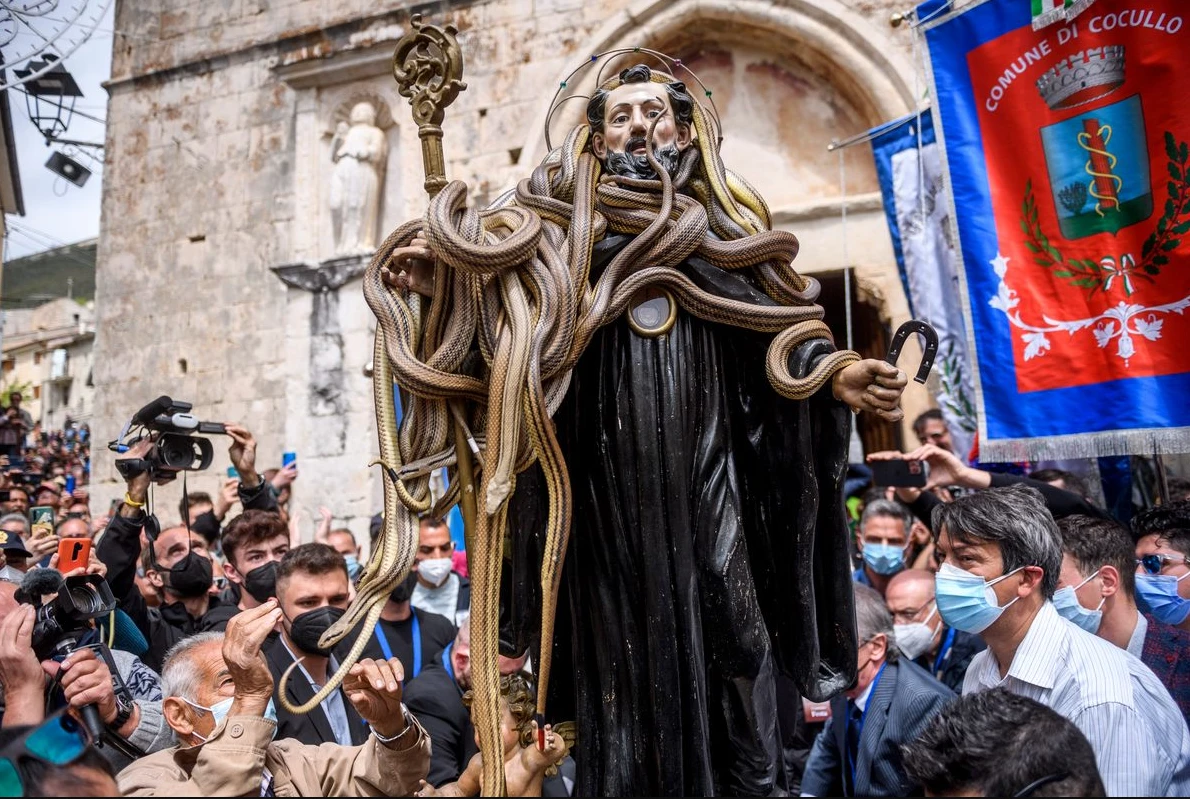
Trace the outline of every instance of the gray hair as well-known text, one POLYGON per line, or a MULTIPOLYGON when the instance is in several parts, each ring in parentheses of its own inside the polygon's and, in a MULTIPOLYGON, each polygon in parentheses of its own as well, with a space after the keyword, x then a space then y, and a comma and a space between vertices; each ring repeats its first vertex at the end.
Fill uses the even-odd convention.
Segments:
POLYGON ((166 655, 161 673, 161 683, 162 697, 167 698, 173 696, 195 701, 201 680, 201 674, 191 655, 195 649, 211 642, 222 642, 225 633, 210 631, 196 634, 184 639, 172 647, 166 655))
POLYGON ((18 512, 14 512, 0 516, 0 525, 12 522, 17 522, 21 523, 24 531, 23 535, 28 535, 30 531, 29 520, 25 515, 18 512))
POLYGON ((893 619, 883 599, 876 590, 855 582, 854 587, 858 642, 862 645, 878 634, 884 634, 886 638, 886 661, 895 663, 900 658, 900 651, 896 642, 893 619))
POLYGON ((913 516, 907 507, 898 501, 881 498, 871 501, 865 505, 860 522, 861 532, 868 519, 875 517, 885 517, 900 520, 903 524, 905 536, 908 536, 913 524, 913 516))
POLYGON ((1022 483, 965 495, 950 503, 937 505, 932 512, 932 530, 936 542, 944 527, 952 539, 965 543, 986 542, 999 545, 1005 575, 1024 566, 1037 566, 1043 569, 1042 598, 1051 599, 1056 590, 1063 557, 1061 538, 1058 528, 1039 491, 1022 483))

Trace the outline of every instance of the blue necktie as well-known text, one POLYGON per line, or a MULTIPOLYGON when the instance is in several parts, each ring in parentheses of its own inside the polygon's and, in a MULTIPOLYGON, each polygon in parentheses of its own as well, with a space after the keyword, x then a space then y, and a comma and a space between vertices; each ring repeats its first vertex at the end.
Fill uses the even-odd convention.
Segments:
POLYGON ((862 729, 863 712, 855 703, 849 700, 847 704, 846 748, 847 766, 851 779, 851 792, 854 796, 855 787, 854 783, 858 757, 859 742, 862 729))

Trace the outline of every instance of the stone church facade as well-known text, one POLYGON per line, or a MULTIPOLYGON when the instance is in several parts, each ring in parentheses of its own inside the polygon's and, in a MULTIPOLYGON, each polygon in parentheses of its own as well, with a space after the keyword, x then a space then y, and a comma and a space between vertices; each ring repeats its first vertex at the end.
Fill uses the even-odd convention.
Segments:
MULTIPOLYGON (((301 471, 293 502, 309 519, 322 504, 366 539, 368 520, 382 505, 378 471, 366 466, 377 451, 369 367, 374 322, 359 288, 368 245, 424 210, 420 145, 408 106, 392 79, 391 54, 413 11, 459 28, 467 87, 448 112, 444 128, 448 177, 467 181, 475 202, 488 202, 528 173, 547 153, 543 128, 555 89, 589 55, 623 47, 649 47, 683 59, 711 90, 723 122, 725 163, 748 178, 768 200, 777 226, 796 232, 803 245, 795 266, 833 287, 847 262, 855 268, 853 289, 878 328, 907 319, 868 147, 830 154, 826 145, 907 113, 925 81, 914 73, 911 31, 889 25, 889 14, 907 4, 883 0, 495 0, 414 6, 347 0, 118 0, 109 107, 102 225, 98 251, 94 434, 109 441, 138 406, 163 393, 192 403, 202 419, 241 421, 257 435, 259 468, 279 465, 282 451, 296 451, 301 471), (352 153, 364 141, 370 156, 352 153)), ((93 469, 98 509, 123 491, 110 460, 97 451, 93 469)), ((551 121, 555 146, 581 115, 583 102, 565 104, 551 121)), ((172 522, 180 486, 158 492, 162 522, 172 522)), ((191 490, 214 490, 223 471, 213 469, 190 480, 191 490)), ((855 346, 873 356, 884 342, 856 327, 855 346)), ((926 406, 924 391, 909 389, 905 404, 909 417, 926 406)), ((227 466, 224 442, 217 442, 216 468, 227 466)))

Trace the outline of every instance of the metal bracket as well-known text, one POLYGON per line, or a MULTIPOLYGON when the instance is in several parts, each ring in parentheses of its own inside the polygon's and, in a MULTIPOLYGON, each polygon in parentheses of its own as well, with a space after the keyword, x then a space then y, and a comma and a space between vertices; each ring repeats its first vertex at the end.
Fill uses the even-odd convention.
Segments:
POLYGON ((928 324, 920 320, 911 320, 901 325, 894 335, 886 357, 886 362, 895 366, 900 355, 904 344, 910 333, 919 333, 925 340, 924 353, 914 380, 919 383, 925 383, 930 372, 937 354, 939 340, 936 331, 928 324))

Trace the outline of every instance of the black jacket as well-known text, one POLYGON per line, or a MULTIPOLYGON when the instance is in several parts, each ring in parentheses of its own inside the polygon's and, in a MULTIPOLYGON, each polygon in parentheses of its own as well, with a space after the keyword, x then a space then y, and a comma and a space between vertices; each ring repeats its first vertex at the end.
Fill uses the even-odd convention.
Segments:
MULTIPOLYGON (((207 613, 200 618, 192 617, 180 602, 153 608, 146 605, 135 580, 141 552, 140 537, 145 517, 142 512, 133 517, 114 516, 96 546, 96 555, 107 567, 107 580, 122 609, 130 616, 149 642, 149 651, 141 658, 145 664, 160 674, 165 655, 173 645, 187 637, 202 632, 223 630, 228 620, 238 612, 238 608, 212 597, 207 613)), ((240 497, 243 509, 277 510, 276 500, 263 479, 256 488, 245 490, 241 484, 240 497)))
MULTIPOLYGON (((312 745, 327 743, 337 743, 330 723, 321 705, 302 715, 296 715, 286 710, 277 698, 282 675, 295 661, 279 636, 272 644, 265 647, 265 656, 274 680, 275 690, 274 702, 278 721, 276 739, 290 738, 312 745)), ((314 691, 300 669, 294 669, 286 685, 286 695, 291 704, 298 705, 306 702, 314 696, 314 691)), ((340 690, 351 735, 350 745, 357 746, 363 744, 368 736, 368 727, 346 695, 340 690)))
POLYGON ((436 659, 424 666, 417 680, 409 681, 403 698, 406 706, 430 736, 432 743, 430 767, 427 780, 430 785, 437 786, 456 780, 478 749, 474 740, 474 731, 468 709, 462 704, 462 693, 452 674, 436 659))

